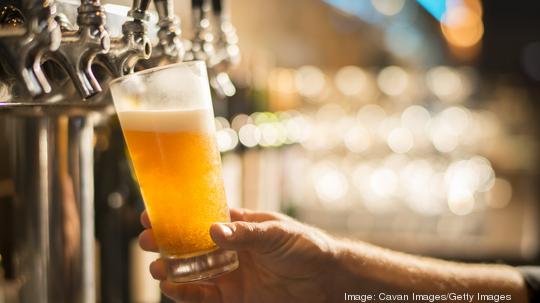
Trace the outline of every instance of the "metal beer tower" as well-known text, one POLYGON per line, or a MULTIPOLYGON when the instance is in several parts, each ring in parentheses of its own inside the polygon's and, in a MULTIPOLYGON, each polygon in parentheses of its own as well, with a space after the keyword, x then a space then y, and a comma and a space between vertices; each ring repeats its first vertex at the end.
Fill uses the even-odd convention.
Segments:
POLYGON ((10 167, 0 169, 9 170, 13 184, 12 227, 11 261, 17 287, 14 302, 50 302, 55 303, 96 302, 94 239, 93 139, 95 118, 107 115, 111 107, 106 83, 111 79, 141 69, 186 60, 201 59, 207 62, 213 86, 219 94, 230 95, 221 88, 222 84, 232 85, 224 72, 239 58, 235 32, 228 19, 222 12, 222 1, 193 1, 194 37, 191 41, 181 41, 179 20, 174 14, 172 0, 154 0, 158 23, 150 24, 148 9, 151 0, 135 0, 127 13, 118 6, 101 5, 100 0, 81 0, 80 4, 67 0, 14 0, 0 6, 0 119, 8 142, 10 167), (209 7, 213 7, 214 34, 210 32, 209 7), (121 34, 116 28, 111 28, 107 24, 121 24, 121 34))

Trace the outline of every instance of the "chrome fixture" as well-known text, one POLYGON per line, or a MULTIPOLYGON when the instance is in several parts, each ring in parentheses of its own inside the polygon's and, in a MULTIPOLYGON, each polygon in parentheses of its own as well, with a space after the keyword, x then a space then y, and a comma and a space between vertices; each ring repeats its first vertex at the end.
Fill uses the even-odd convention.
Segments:
POLYGON ((60 28, 54 20, 54 15, 56 8, 54 1, 50 0, 27 0, 22 3, 21 7, 9 6, 4 7, 0 12, 0 61, 8 75, 2 81, 14 88, 13 94, 29 95, 33 97, 51 92, 51 86, 47 80, 41 68, 40 63, 42 57, 45 52, 58 50, 61 39, 60 28), (24 92, 17 92, 16 84, 22 84, 24 92))
POLYGON ((110 38, 105 26, 105 14, 102 8, 99 0, 82 0, 78 10, 77 21, 78 29, 74 28, 65 18, 58 18, 62 31, 62 42, 58 50, 46 53, 45 60, 51 59, 58 63, 68 74, 83 99, 89 98, 103 90, 93 73, 91 66, 96 55, 108 52, 110 47, 110 38))
POLYGON ((236 30, 230 21, 230 17, 225 6, 225 0, 212 0, 212 21, 214 33, 214 55, 208 59, 209 75, 211 85, 215 90, 217 95, 222 98, 229 97, 235 94, 236 90, 228 74, 229 69, 237 64, 240 59, 240 54, 238 46, 238 38, 236 34, 236 30))
POLYGON ((196 60, 203 60, 207 62, 210 83, 218 98, 223 98, 233 96, 236 90, 227 73, 230 67, 237 63, 239 59, 239 53, 237 44, 238 40, 235 29, 232 25, 223 0, 192 0, 193 31, 194 35, 188 46, 185 57, 185 61, 196 60))
POLYGON ((214 55, 213 35, 210 29, 210 22, 209 15, 211 6, 208 0, 191 0, 192 8, 192 23, 193 37, 191 41, 189 41, 184 60, 189 61, 196 60, 200 60, 208 62, 209 58, 213 57, 214 55))
POLYGON ((151 58, 152 46, 148 37, 146 26, 144 22, 148 20, 149 16, 147 12, 149 4, 149 0, 134 0, 132 8, 127 15, 134 20, 129 20, 123 23, 122 28, 122 37, 111 38, 111 48, 109 52, 98 56, 97 63, 101 64, 111 73, 113 77, 118 77, 133 72, 136 64, 139 60, 151 58))
POLYGON ((154 4, 158 15, 158 21, 157 25, 159 29, 157 33, 158 41, 151 59, 150 64, 154 66, 160 65, 166 63, 173 63, 182 61, 184 57, 185 51, 180 36, 181 32, 180 27, 180 21, 178 17, 174 15, 174 11, 173 2, 169 0, 154 0, 154 4))
POLYGON ((94 125, 96 118, 109 116, 111 105, 108 101, 107 82, 112 78, 121 76, 139 69, 188 60, 204 60, 208 64, 214 87, 223 87, 225 71, 237 60, 236 37, 228 19, 217 5, 212 16, 212 4, 205 0, 193 1, 194 37, 193 41, 181 41, 180 21, 174 13, 172 0, 153 0, 157 14, 147 12, 150 0, 134 0, 131 8, 112 5, 101 5, 100 0, 28 0, 7 0, 16 4, 0 4, 0 136, 5 135, 8 143, 11 166, 10 176, 14 185, 13 202, 13 220, 18 224, 10 229, 14 231, 13 246, 13 267, 15 278, 10 285, 17 284, 17 302, 71 303, 76 302, 91 303, 96 302, 94 243, 93 155, 94 125), (216 33, 211 31, 210 22, 215 22, 216 33), (184 42, 188 47, 189 52, 184 52, 184 42))

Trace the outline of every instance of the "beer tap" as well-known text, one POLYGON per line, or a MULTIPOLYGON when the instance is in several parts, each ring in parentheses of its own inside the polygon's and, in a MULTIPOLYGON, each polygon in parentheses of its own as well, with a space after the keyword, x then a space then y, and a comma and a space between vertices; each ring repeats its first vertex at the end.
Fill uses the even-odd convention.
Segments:
POLYGON ((148 37, 146 27, 144 22, 148 20, 149 16, 147 12, 150 0, 133 0, 132 9, 128 12, 128 16, 134 19, 123 23, 122 28, 122 37, 115 37, 111 39, 111 47, 109 52, 105 54, 100 54, 95 62, 100 64, 109 70, 114 77, 118 77, 133 72, 135 66, 140 59, 149 59, 152 52, 152 46, 148 37))
POLYGON ((209 65, 217 68, 221 70, 226 70, 238 63, 240 59, 240 54, 238 46, 238 37, 236 33, 236 30, 230 21, 230 17, 226 12, 224 8, 224 0, 212 0, 213 23, 216 32, 215 37, 215 56, 211 58, 209 65))
POLYGON ((150 67, 160 65, 164 63, 174 63, 179 62, 183 59, 185 52, 180 36, 181 32, 180 27, 180 21, 178 17, 174 15, 173 0, 154 0, 154 4, 158 15, 158 20, 157 25, 159 29, 157 33, 158 43, 153 49, 152 58, 146 62, 146 65, 150 67))
POLYGON ((210 29, 210 25, 209 14, 211 6, 208 0, 192 0, 192 15, 194 36, 186 51, 184 61, 200 60, 208 62, 209 58, 214 57, 213 35, 210 29))
POLYGON ((105 27, 105 15, 99 0, 82 0, 78 10, 77 21, 78 29, 75 29, 67 20, 67 18, 58 17, 62 31, 62 43, 57 51, 47 53, 47 59, 51 59, 57 62, 67 73, 73 82, 80 94, 82 98, 86 99, 100 92, 101 87, 94 75, 91 68, 94 59, 98 54, 107 52, 110 47, 110 40, 109 35, 105 27))
POLYGON ((236 90, 227 72, 230 68, 238 63, 240 59, 240 53, 237 45, 238 39, 235 29, 231 22, 228 14, 225 9, 225 0, 212 0, 212 21, 215 39, 214 47, 215 51, 214 55, 208 58, 208 62, 210 83, 217 95, 222 98, 229 97, 235 94, 236 90))
POLYGON ((47 80, 40 66, 41 59, 44 53, 48 51, 54 51, 59 48, 61 37, 60 29, 54 18, 56 7, 54 1, 50 0, 45 0, 37 1, 27 0, 22 2, 21 7, 9 6, 4 7, 0 12, 0 60, 7 73, 14 78, 14 83, 22 83, 26 91, 33 97, 51 92, 51 86, 47 80))
MULTIPOLYGON (((228 75, 219 69, 221 67, 220 62, 215 55, 217 55, 214 43, 214 34, 211 27, 212 23, 211 18, 213 15, 215 20, 216 15, 221 17, 222 13, 221 1, 216 6, 208 0, 192 0, 192 9, 194 36, 185 55, 185 61, 196 60, 201 60, 205 61, 207 65, 210 84, 217 96, 222 99, 227 96, 231 96, 235 93, 235 89, 228 75), (212 16, 210 13, 211 9, 213 12, 212 16)), ((221 21, 213 23, 221 24, 221 21)))

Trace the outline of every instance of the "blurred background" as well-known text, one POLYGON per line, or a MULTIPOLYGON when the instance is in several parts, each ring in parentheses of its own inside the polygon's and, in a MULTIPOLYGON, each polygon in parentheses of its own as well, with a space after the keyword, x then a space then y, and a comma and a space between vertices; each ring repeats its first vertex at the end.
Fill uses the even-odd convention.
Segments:
POLYGON ((416 1, 394 0, 271 1, 236 0, 231 2, 233 22, 237 28, 242 59, 231 76, 236 87, 235 94, 222 100, 215 99, 219 143, 222 151, 230 204, 257 209, 279 210, 336 234, 368 241, 399 250, 452 259, 520 263, 534 262, 538 251, 538 197, 537 188, 538 160, 537 103, 540 74, 540 46, 535 15, 540 6, 532 2, 517 5, 504 1, 416 1))
MULTIPOLYGON (((539 263, 539 175, 538 120, 540 92, 540 3, 533 1, 512 2, 501 0, 294 0, 231 0, 226 8, 236 29, 241 60, 229 73, 232 83, 217 75, 223 91, 214 93, 217 139, 221 152, 229 205, 254 209, 280 211, 334 234, 373 243, 406 252, 463 261, 502 262, 515 265, 539 263)), ((100 299, 104 302, 165 302, 147 271, 147 264, 157 256, 141 252, 135 240, 141 229, 138 220, 143 204, 131 173, 121 135, 115 119, 99 124, 95 134, 96 228, 100 299)), ((185 37, 192 35, 188 0, 174 3, 185 37)), ((129 1, 102 1, 106 3, 130 5, 129 1)))

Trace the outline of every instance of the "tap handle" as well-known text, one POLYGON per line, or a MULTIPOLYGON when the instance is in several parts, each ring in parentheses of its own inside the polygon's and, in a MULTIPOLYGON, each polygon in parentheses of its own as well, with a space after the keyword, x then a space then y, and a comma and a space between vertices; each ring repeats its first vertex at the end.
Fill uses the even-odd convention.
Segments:
POLYGON ((219 16, 222 14, 223 10, 223 0, 212 0, 212 10, 215 15, 219 16))
POLYGON ((192 0, 192 9, 202 9, 204 2, 204 0, 192 0))
POLYGON ((170 21, 174 20, 174 14, 173 1, 171 0, 154 0, 155 7, 160 21, 170 21))
POLYGON ((128 12, 128 16, 132 17, 136 20, 144 21, 148 21, 149 19, 149 15, 147 12, 150 2, 150 0, 133 0, 133 2, 132 9, 128 12))

